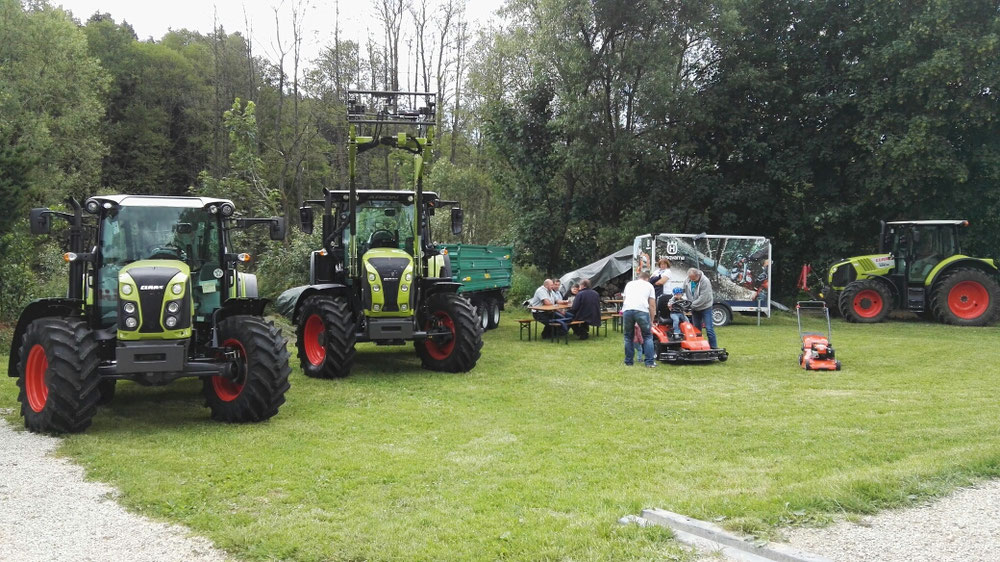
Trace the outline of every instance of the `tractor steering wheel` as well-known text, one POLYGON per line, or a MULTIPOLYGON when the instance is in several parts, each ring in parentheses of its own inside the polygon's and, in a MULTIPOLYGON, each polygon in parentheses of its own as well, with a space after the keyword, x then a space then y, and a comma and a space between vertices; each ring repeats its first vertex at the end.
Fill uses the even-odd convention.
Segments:
POLYGON ((148 258, 146 259, 168 259, 186 261, 187 257, 185 251, 175 245, 169 243, 162 246, 157 246, 152 249, 148 258))
POLYGON ((387 243, 389 248, 397 245, 396 236, 394 233, 386 229, 377 229, 371 233, 368 243, 369 248, 382 247, 386 247, 387 243))

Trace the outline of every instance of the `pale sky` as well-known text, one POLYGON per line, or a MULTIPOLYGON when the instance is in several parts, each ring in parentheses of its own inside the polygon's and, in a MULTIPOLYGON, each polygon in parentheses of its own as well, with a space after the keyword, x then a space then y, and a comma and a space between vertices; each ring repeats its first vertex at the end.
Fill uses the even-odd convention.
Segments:
MULTIPOLYGON (((150 38, 159 39, 170 29, 189 29, 207 34, 212 31, 214 18, 229 32, 247 33, 243 10, 250 21, 254 52, 273 60, 277 51, 275 47, 276 42, 275 7, 282 23, 281 38, 283 42, 291 42, 291 0, 177 0, 159 1, 137 0, 52 0, 53 5, 61 5, 83 23, 95 12, 110 13, 116 22, 126 21, 132 25, 141 40, 150 38)), ((306 60, 315 59, 325 45, 333 44, 336 0, 300 0, 305 9, 303 55, 306 60)), ((354 40, 363 43, 370 33, 378 40, 382 37, 382 29, 371 0, 340 0, 339 5, 341 38, 354 40)), ((504 0, 466 0, 466 20, 470 22, 470 30, 488 24, 495 11, 504 4, 504 0)), ((411 25, 411 19, 407 15, 404 19, 404 39, 413 34, 405 31, 411 25)), ((406 42, 401 40, 400 50, 405 61, 406 42)), ((430 4, 436 6, 439 1, 431 0, 430 4)))

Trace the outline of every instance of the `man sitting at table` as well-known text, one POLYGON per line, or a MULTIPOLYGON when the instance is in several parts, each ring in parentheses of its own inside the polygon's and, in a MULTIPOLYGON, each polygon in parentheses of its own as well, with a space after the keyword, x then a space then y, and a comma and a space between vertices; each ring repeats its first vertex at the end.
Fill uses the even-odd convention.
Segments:
MULTIPOLYGON (((535 320, 544 326, 542 334, 543 339, 551 337, 552 332, 548 323, 557 322, 562 325, 562 333, 566 332, 568 322, 572 317, 562 311, 548 311, 532 310, 532 314, 535 320)), ((535 292, 529 303, 530 308, 557 304, 557 299, 552 279, 545 279, 542 285, 535 292)))
POLYGON ((578 284, 579 290, 574 299, 572 306, 569 311, 571 317, 575 320, 584 322, 584 324, 579 324, 574 326, 574 334, 581 339, 587 339, 589 336, 589 330, 591 326, 599 326, 601 322, 600 297, 598 293, 590 288, 590 284, 589 280, 585 279, 578 284))

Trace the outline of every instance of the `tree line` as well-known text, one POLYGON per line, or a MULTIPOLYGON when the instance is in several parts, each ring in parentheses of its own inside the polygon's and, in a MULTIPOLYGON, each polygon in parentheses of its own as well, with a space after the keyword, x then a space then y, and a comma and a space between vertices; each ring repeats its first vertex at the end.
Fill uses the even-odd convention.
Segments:
MULTIPOLYGON (((382 28, 364 41, 343 40, 340 25, 316 61, 302 56, 304 5, 293 3, 275 11, 276 22, 291 22, 292 33, 265 55, 255 51, 248 30, 172 31, 157 40, 140 41, 131 26, 99 12, 81 20, 43 0, 0 0, 0 203, 7 212, 0 216, 0 321, 8 320, 41 286, 27 281, 54 267, 26 234, 25 209, 100 192, 224 195, 239 200, 246 212, 282 214, 294 221, 299 201, 345 185, 345 91, 350 88, 430 90, 440 92, 438 145, 429 187, 464 203, 467 228, 462 241, 514 243, 518 262, 556 275, 625 246, 639 233, 668 231, 765 235, 775 246, 774 292, 790 294, 798 266, 874 249, 879 218, 968 218, 967 252, 992 258, 1000 247, 999 130, 1000 7, 985 0, 890 2, 719 0, 507 0, 498 22, 476 28, 467 18, 464 0, 371 0, 382 28)), ((360 186, 403 188, 410 177, 405 155, 384 152, 361 161, 360 186)), ((304 250, 310 244, 297 235, 285 243, 304 250)), ((266 254, 266 241, 252 240, 266 254)))

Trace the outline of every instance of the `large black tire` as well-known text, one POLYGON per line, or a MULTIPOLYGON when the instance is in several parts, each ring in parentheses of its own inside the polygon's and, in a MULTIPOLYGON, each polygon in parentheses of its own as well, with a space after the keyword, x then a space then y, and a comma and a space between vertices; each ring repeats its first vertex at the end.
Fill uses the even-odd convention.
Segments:
POLYGON ((892 294, 890 289, 884 282, 873 279, 850 282, 841 293, 839 301, 839 310, 844 319, 850 322, 863 323, 876 323, 884 321, 888 316, 893 307, 892 294))
POLYGON ((34 432, 59 433, 80 433, 90 426, 99 402, 98 345, 95 335, 85 321, 75 318, 52 317, 35 320, 27 328, 21 343, 18 370, 19 401, 26 428, 34 432))
POLYGON ((315 378, 336 378, 349 376, 354 361, 356 337, 355 323, 345 298, 325 295, 316 295, 307 298, 301 306, 296 334, 298 355, 304 375, 315 378))
POLYGON ((823 300, 826 304, 829 311, 832 317, 836 317, 840 315, 839 301, 840 293, 828 286, 824 286, 821 291, 823 296, 823 300))
POLYGON ((468 301, 454 293, 437 293, 428 298, 426 314, 421 314, 420 325, 426 330, 433 330, 442 327, 450 329, 451 337, 436 337, 414 342, 415 348, 425 368, 436 371, 453 372, 466 372, 474 368, 481 354, 483 332, 475 311, 468 301))
POLYGON ((218 376, 204 377, 203 392, 213 420, 225 422, 256 422, 266 420, 277 414, 279 408, 285 401, 285 393, 289 388, 289 353, 286 347, 287 343, 273 323, 256 316, 240 315, 224 319, 218 327, 220 344, 237 351, 240 358, 240 377, 237 382, 218 376))
POLYGON ((497 328, 500 322, 501 313, 499 302, 495 299, 487 299, 488 319, 488 323, 487 321, 486 329, 492 330, 497 328))
POLYGON ((944 323, 965 326, 984 326, 993 322, 1000 311, 1000 287, 994 277, 979 269, 959 267, 945 273, 936 284, 931 299, 931 309, 937 319, 944 323))

